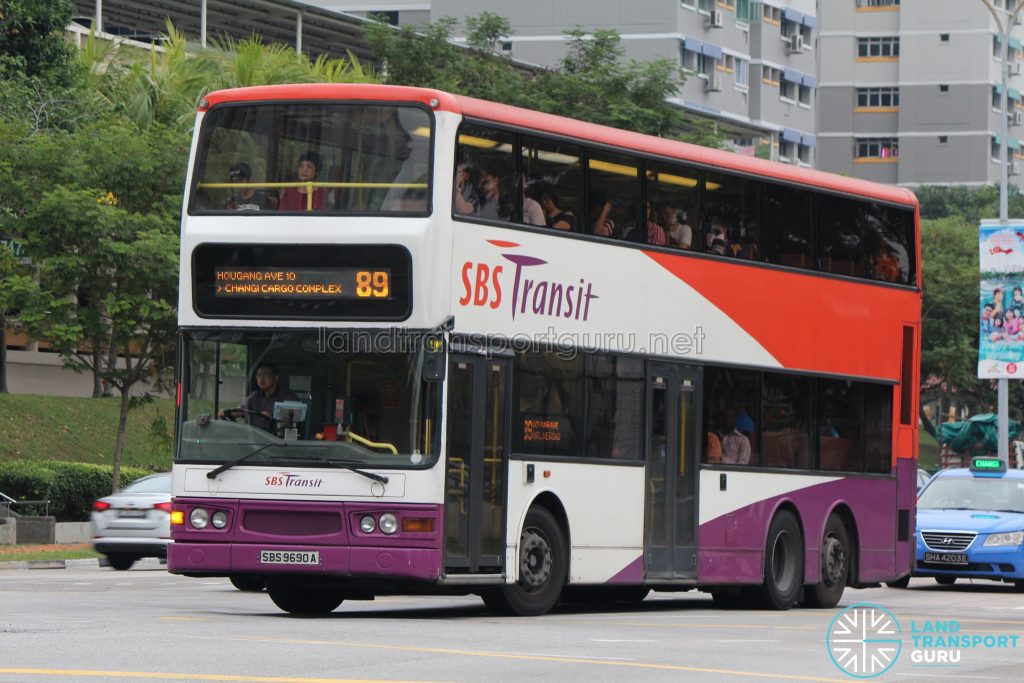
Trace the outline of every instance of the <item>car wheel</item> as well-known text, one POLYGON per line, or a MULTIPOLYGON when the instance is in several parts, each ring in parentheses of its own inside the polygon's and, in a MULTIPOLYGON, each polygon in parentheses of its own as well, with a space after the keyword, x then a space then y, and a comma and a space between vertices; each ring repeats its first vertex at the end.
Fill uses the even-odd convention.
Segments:
POLYGON ((948 586, 953 585, 956 581, 956 577, 946 576, 938 576, 934 578, 939 585, 948 586))
POLYGON ((130 569, 136 560, 135 556, 119 553, 111 553, 106 556, 108 562, 113 569, 123 571, 130 569))
POLYGON ((908 588, 911 577, 908 573, 908 575, 894 581, 885 582, 889 588, 903 589, 908 588))
POLYGON ((274 604, 282 610, 291 614, 304 615, 325 615, 331 613, 343 602, 344 594, 340 587, 307 582, 293 581, 285 579, 278 579, 267 582, 267 591, 274 604))
POLYGON ((551 513, 543 508, 535 507, 528 510, 520 541, 519 557, 520 563, 518 581, 514 584, 507 584, 481 593, 481 597, 488 608, 500 614, 520 616, 534 616, 546 613, 557 604, 567 576, 568 562, 566 546, 561 528, 551 513))
POLYGON ((231 584, 237 589, 241 591, 252 592, 258 592, 264 590, 266 587, 264 580, 258 576, 248 575, 234 575, 229 577, 231 584))
POLYGON ((810 607, 823 608, 831 608, 837 605, 843 594, 848 579, 850 560, 850 545, 848 532, 841 519, 836 515, 831 515, 827 521, 821 547, 821 580, 815 584, 804 589, 804 604, 810 607))
POLYGON ((1024 581, 1019 580, 1014 582, 1014 588, 1015 592, 1020 593, 1024 593, 1024 581))
POLYGON ((764 555, 764 581, 762 585, 752 589, 752 594, 761 607, 766 609, 787 610, 796 603, 802 592, 804 547, 800 528, 794 515, 790 511, 783 510, 776 515, 769 528, 764 555))

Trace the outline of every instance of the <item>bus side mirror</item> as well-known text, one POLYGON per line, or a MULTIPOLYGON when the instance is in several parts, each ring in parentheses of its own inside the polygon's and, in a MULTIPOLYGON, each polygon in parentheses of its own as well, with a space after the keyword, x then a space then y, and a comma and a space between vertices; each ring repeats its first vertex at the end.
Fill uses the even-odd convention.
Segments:
POLYGON ((424 381, 433 382, 440 382, 444 381, 446 374, 446 355, 443 337, 439 336, 429 336, 424 341, 424 350, 422 366, 422 377, 424 381))

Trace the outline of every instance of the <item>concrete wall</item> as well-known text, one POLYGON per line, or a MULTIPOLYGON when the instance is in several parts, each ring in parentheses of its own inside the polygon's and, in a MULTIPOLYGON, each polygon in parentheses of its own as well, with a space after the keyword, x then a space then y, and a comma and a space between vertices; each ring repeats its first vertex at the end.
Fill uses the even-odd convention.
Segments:
POLYGON ((16 544, 53 544, 55 540, 55 517, 21 517, 17 520, 16 529, 16 544))
POLYGON ((0 518, 0 545, 13 545, 16 541, 16 520, 13 518, 0 518))
POLYGON ((91 522, 67 522, 55 524, 55 543, 61 544, 80 543, 90 542, 92 538, 92 527, 91 522))

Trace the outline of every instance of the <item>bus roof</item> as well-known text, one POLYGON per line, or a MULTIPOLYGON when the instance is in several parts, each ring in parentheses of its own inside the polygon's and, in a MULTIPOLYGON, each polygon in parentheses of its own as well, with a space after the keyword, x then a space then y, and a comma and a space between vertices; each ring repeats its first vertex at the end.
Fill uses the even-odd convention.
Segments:
POLYGON ((321 83, 260 86, 217 91, 208 94, 200 104, 199 110, 203 111, 215 105, 230 102, 292 100, 371 100, 381 102, 418 102, 433 108, 495 123, 500 123, 650 154, 674 158, 699 164, 847 194, 872 197, 884 201, 918 207, 914 193, 907 189, 756 158, 701 146, 610 127, 426 88, 369 84, 325 84, 321 83))

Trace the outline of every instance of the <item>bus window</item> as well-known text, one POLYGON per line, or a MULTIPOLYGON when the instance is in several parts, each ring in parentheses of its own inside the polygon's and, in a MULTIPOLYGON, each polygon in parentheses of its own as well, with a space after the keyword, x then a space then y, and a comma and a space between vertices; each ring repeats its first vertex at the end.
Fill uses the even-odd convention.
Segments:
MULTIPOLYGON (((522 141, 522 172, 526 186, 525 194, 539 202, 545 214, 546 225, 559 230, 572 231, 581 224, 584 207, 583 198, 583 180, 580 148, 574 145, 536 138, 524 137, 522 141)), ((523 223, 528 223, 526 210, 524 205, 523 223)))
MULTIPOLYGON (((720 449, 720 462, 728 464, 756 465, 760 463, 761 419, 761 373, 757 372, 709 367, 705 371, 704 422, 709 441, 718 442, 720 449)), ((712 453, 706 449, 704 454, 705 462, 714 462, 712 453)))
POLYGON ((578 437, 581 433, 582 421, 582 379, 583 359, 580 354, 566 360, 553 352, 524 352, 516 354, 514 391, 516 411, 513 433, 515 450, 520 453, 534 455, 577 455, 579 451, 578 437))
POLYGON ((640 161, 635 158, 590 149, 588 156, 588 184, 589 192, 584 232, 604 237, 634 241, 645 241, 645 235, 638 228, 646 223, 646 219, 642 217, 640 177, 639 173, 640 161))
POLYGON ((864 383, 864 420, 866 439, 865 472, 889 474, 892 470, 892 431, 893 409, 893 387, 888 385, 864 383))
POLYGON ((912 226, 912 214, 910 221, 905 220, 910 213, 874 204, 867 204, 864 208, 865 224, 867 235, 870 270, 868 274, 872 279, 903 284, 911 282, 912 259, 908 245, 912 243, 913 234, 908 234, 908 226, 912 226))
POLYGON ((688 250, 701 248, 694 236, 703 234, 700 222, 699 189, 699 176, 695 170, 680 166, 651 162, 646 166, 646 198, 652 204, 655 220, 664 231, 667 246, 688 250))
POLYGON ((410 106, 294 103, 233 105, 214 108, 205 117, 197 155, 196 180, 189 211, 195 212, 317 211, 338 214, 349 213, 428 212, 431 119, 425 110, 410 106))
POLYGON ((865 271, 866 251, 863 216, 863 204, 843 198, 821 195, 819 199, 818 219, 819 227, 818 256, 820 270, 830 273, 862 277, 865 271))
POLYGON ((814 464, 811 447, 812 441, 813 409, 812 398, 813 382, 811 378, 766 373, 764 378, 763 401, 763 418, 764 424, 762 436, 763 466, 799 469, 811 469, 814 464))
POLYGON ((721 174, 707 174, 705 182, 704 206, 705 212, 705 246, 709 253, 761 261, 761 215, 759 197, 759 183, 749 179, 721 174))
POLYGON ((457 149, 453 204, 454 214, 471 215, 482 219, 512 221, 518 213, 521 202, 522 189, 516 190, 516 160, 513 155, 516 140, 513 134, 479 126, 465 125, 460 130, 457 149))
POLYGON ((643 364, 641 359, 599 355, 588 358, 587 395, 587 443, 584 455, 591 458, 614 459, 639 459, 643 422, 643 391, 644 385, 643 364))
POLYGON ((765 191, 765 255, 768 262, 783 265, 810 269, 814 269, 814 229, 813 216, 814 194, 805 190, 777 185, 767 185, 765 191))
POLYGON ((819 469, 831 471, 864 471, 864 450, 862 441, 863 425, 863 384, 845 380, 832 380, 820 379, 817 384, 817 396, 818 400, 817 421, 819 444, 819 469))

